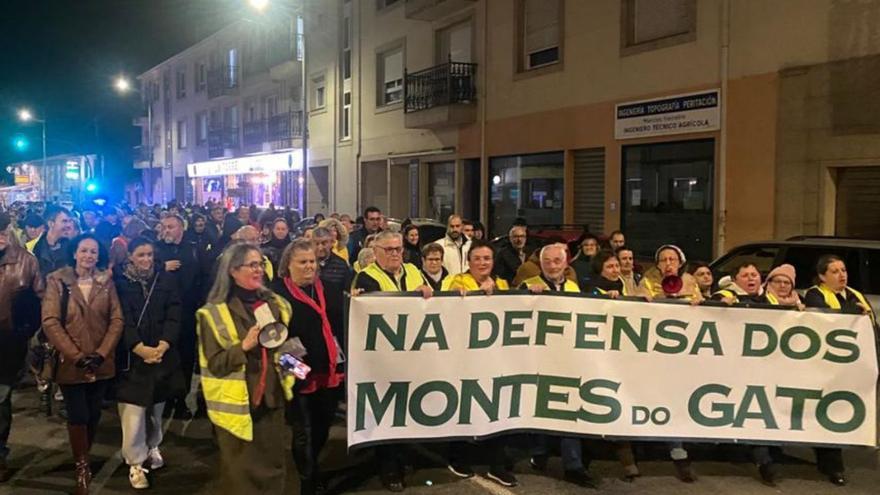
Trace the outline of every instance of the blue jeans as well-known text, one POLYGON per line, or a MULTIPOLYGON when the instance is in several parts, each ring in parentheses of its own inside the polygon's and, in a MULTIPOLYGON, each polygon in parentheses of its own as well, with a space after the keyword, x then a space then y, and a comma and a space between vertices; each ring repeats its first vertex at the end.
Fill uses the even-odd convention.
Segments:
MULTIPOLYGON (((580 438, 570 437, 563 437, 559 439, 560 443, 560 452, 562 459, 563 466, 566 471, 578 471, 584 469, 582 442, 580 438)), ((535 435, 532 448, 532 456, 546 456, 549 452, 549 445, 550 437, 546 435, 535 435)))

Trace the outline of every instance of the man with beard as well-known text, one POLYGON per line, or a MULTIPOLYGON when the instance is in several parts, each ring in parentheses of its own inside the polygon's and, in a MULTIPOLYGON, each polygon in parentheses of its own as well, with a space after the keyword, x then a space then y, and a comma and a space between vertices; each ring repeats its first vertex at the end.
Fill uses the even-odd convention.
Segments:
POLYGON ((468 268, 467 259, 467 254, 470 247, 470 241, 462 233, 463 224, 462 219, 459 215, 454 214, 449 216, 447 224, 447 234, 440 242, 444 249, 443 264, 450 275, 455 275, 466 272, 468 268))
POLYGON ((20 246, 11 227, 11 217, 5 213, 0 213, 0 292, 3 296, 0 300, 0 482, 6 482, 11 475, 6 462, 9 452, 7 445, 12 421, 12 394, 27 353, 29 337, 40 327, 40 299, 43 295, 45 283, 41 276, 36 258, 20 246))
MULTIPOLYGON (((175 282, 181 298, 181 322, 178 347, 185 384, 185 391, 189 391, 196 360, 196 324, 195 313, 204 304, 205 264, 206 253, 200 251, 198 245, 193 241, 184 239, 184 220, 178 215, 169 215, 161 220, 162 230, 161 239, 156 248, 156 258, 166 272, 174 274, 175 282)), ((185 403, 185 395, 167 406, 167 410, 174 409, 175 418, 188 418, 190 413, 185 403)))
POLYGON ((382 220, 382 212, 377 207, 371 206, 365 209, 363 217, 364 221, 363 227, 351 233, 349 240, 348 250, 350 254, 350 260, 352 264, 357 261, 359 252, 363 247, 367 236, 377 233, 381 230, 382 220))

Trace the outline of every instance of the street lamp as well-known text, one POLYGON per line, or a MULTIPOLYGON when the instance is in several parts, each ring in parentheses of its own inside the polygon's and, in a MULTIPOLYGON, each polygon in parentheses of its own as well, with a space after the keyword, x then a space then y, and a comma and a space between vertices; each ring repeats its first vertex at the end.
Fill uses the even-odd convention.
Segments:
MULTIPOLYGON (((299 46, 298 40, 294 36, 294 62, 300 61, 301 83, 302 130, 302 174, 299 181, 308 176, 308 141, 309 137, 308 126, 308 111, 307 104, 308 100, 306 70, 306 47, 305 24, 306 4, 307 0, 298 0, 302 7, 299 21, 296 15, 287 14, 291 21, 296 22, 296 30, 301 38, 302 48, 301 58, 297 60, 297 46, 299 46)), ((250 7, 261 14, 268 10, 270 0, 247 0, 250 7)), ((301 212, 305 215, 307 196, 307 188, 300 187, 299 192, 302 199, 301 212)))
MULTIPOLYGON (((149 201, 151 205, 154 199, 153 194, 153 168, 154 156, 152 127, 152 100, 148 97, 151 95, 143 95, 147 105, 147 140, 149 167, 147 176, 149 187, 149 201)), ((140 94, 140 90, 133 87, 129 80, 124 76, 119 76, 114 82, 114 88, 120 95, 125 95, 131 91, 134 91, 140 94)))
POLYGON ((47 200, 48 190, 46 180, 48 178, 47 159, 46 119, 37 119, 30 110, 26 108, 23 108, 18 111, 18 119, 24 123, 35 122, 41 124, 42 130, 42 174, 41 183, 43 190, 43 201, 47 200))

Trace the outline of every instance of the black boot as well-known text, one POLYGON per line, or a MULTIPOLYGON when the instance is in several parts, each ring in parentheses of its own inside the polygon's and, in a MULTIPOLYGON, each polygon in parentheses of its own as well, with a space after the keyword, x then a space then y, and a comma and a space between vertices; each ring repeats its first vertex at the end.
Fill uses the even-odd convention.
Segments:
POLYGON ((68 425, 69 438, 75 462, 76 474, 76 484, 75 495, 88 495, 92 475, 89 464, 89 450, 90 446, 89 441, 88 429, 86 425, 68 425))

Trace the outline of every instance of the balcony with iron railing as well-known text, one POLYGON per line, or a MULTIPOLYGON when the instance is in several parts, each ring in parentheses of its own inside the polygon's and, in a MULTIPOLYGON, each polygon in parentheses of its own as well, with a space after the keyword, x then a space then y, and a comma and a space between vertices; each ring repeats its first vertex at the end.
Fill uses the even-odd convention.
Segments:
POLYGON ((474 4, 477 0, 406 0, 405 11, 405 15, 408 19, 412 19, 428 21, 434 21, 447 16, 474 4))
POLYGON ((234 65, 226 65, 210 69, 207 74, 207 90, 209 98, 214 98, 219 96, 236 94, 240 83, 240 78, 239 67, 234 65))
POLYGON ((282 149, 294 147, 294 140, 302 138, 302 111, 298 110, 291 111, 279 114, 263 119, 245 122, 243 126, 243 145, 247 148, 246 152, 252 152, 264 148, 263 144, 269 144, 269 149, 282 149))
POLYGON ((208 154, 209 158, 216 158, 226 156, 226 149, 237 149, 239 146, 239 127, 224 126, 220 127, 210 128, 208 132, 208 154))
POLYGON ((415 73, 404 72, 404 102, 405 122, 406 128, 436 128, 475 122, 476 116, 476 82, 477 64, 450 61, 415 73))

